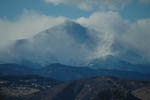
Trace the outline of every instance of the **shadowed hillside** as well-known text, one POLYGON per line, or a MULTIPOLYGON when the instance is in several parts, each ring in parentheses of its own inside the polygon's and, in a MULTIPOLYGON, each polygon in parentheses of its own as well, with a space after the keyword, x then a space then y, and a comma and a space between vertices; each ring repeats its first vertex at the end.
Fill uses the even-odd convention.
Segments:
MULTIPOLYGON (((142 81, 128 80, 111 77, 96 77, 94 78, 77 80, 68 82, 64 84, 58 85, 50 90, 39 94, 34 97, 35 98, 31 98, 31 100, 37 99, 40 100, 147 100, 143 98, 139 98, 136 94, 131 93, 143 87, 150 87, 150 82, 142 81)), ((148 97, 150 96, 146 95, 144 95, 148 97)))

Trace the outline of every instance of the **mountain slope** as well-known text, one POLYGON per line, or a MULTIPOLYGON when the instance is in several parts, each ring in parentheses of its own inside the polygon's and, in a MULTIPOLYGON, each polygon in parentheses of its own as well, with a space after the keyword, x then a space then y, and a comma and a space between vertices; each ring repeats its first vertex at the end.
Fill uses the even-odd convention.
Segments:
POLYGON ((84 79, 72 81, 69 82, 64 84, 58 85, 50 90, 37 95, 31 99, 33 100, 37 98, 39 99, 37 100, 146 100, 143 98, 139 98, 134 94, 132 94, 132 91, 134 91, 143 87, 150 87, 150 82, 142 81, 128 80, 111 77, 94 77, 96 78, 84 79))

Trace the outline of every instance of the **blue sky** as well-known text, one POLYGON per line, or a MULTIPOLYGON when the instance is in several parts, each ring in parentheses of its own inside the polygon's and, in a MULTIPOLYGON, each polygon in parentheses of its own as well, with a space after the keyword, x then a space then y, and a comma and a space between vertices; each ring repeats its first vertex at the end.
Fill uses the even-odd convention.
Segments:
POLYGON ((134 20, 134 21, 138 19, 141 19, 150 18, 150 5, 148 4, 143 4, 136 2, 132 2, 131 4, 127 5, 124 9, 120 10, 120 13, 122 16, 123 17, 130 20, 134 20))
MULTIPOLYGON (((91 15, 91 14, 100 9, 92 10, 88 11, 82 10, 81 9, 71 5, 66 5, 62 4, 56 5, 58 6, 49 3, 49 4, 43 1, 45 0, 0 0, 0 18, 4 18, 13 19, 17 17, 15 16, 18 16, 22 13, 24 9, 33 10, 40 12, 46 15, 53 16, 64 16, 72 18, 77 18, 82 16, 86 17, 91 15)), ((136 1, 133 2, 128 4, 123 8, 116 11, 120 12, 121 16, 126 19, 134 21, 138 19, 150 18, 150 4, 144 3, 140 3, 136 1)))
POLYGON ((63 4, 61 5, 56 6, 52 4, 47 4, 42 0, 0 0, 0 17, 14 18, 18 15, 20 15, 23 11, 24 9, 33 10, 43 13, 47 15, 54 16, 64 16, 72 18, 76 18, 82 16, 89 16, 92 11, 85 11, 81 10, 78 8, 73 7, 64 5, 63 4))

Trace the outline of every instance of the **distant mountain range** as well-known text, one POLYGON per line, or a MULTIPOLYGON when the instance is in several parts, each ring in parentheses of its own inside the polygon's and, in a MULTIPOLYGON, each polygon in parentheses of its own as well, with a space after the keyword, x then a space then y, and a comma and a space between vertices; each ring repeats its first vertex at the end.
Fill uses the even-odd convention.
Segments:
POLYGON ((117 57, 111 56, 109 56, 105 59, 97 59, 93 60, 90 64, 91 64, 90 67, 96 69, 111 69, 111 70, 113 69, 125 71, 134 71, 139 72, 145 74, 150 74, 150 64, 134 64, 126 61, 117 57))
POLYGON ((27 67, 22 65, 14 64, 0 64, 0 76, 4 76, 13 75, 17 76, 24 75, 38 75, 46 77, 49 77, 57 80, 61 80, 64 81, 77 79, 82 78, 86 78, 98 76, 114 76, 118 77, 131 79, 146 80, 150 80, 150 75, 148 74, 143 74, 138 72, 130 71, 126 71, 106 69, 92 69, 88 67, 70 66, 65 65, 57 63, 55 63, 42 68, 36 68, 36 69, 31 67, 27 67))

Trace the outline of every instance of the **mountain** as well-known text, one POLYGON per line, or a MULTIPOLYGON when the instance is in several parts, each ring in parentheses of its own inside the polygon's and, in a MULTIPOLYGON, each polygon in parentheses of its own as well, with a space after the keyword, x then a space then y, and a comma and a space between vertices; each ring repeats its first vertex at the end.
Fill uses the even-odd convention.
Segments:
POLYGON ((129 80, 112 77, 94 77, 96 78, 83 79, 71 81, 63 84, 58 85, 51 89, 47 91, 40 93, 32 98, 30 99, 33 100, 37 100, 38 97, 38 100, 150 100, 144 98, 150 98, 150 92, 144 95, 143 93, 143 97, 137 94, 139 93, 135 92, 141 90, 142 87, 143 91, 147 88, 150 87, 150 83, 149 81, 145 81, 129 80))
POLYGON ((98 69, 106 69, 128 71, 133 71, 149 74, 150 72, 150 65, 147 61, 147 60, 143 58, 137 50, 131 46, 126 44, 124 44, 118 40, 116 40, 111 44, 110 48, 105 45, 106 41, 103 37, 103 33, 100 33, 93 29, 84 26, 72 21, 66 20, 65 22, 48 29, 36 34, 36 35, 30 38, 18 40, 15 41, 9 46, 3 50, 0 50, 0 62, 6 62, 20 64, 25 66, 29 66, 33 68, 39 68, 47 66, 54 63, 60 63, 65 65, 76 66, 85 66, 98 69), (110 49, 113 54, 114 55, 108 53, 106 49, 110 49), (104 53, 108 54, 103 57, 104 53), (104 52, 99 52, 102 51, 104 52))
POLYGON ((65 81, 78 79, 82 78, 86 78, 98 76, 114 76, 118 77, 131 79, 146 80, 150 80, 150 75, 148 74, 143 74, 138 72, 130 71, 126 71, 106 69, 92 69, 85 66, 73 66, 65 65, 57 63, 53 64, 51 64, 45 67, 41 68, 33 68, 20 65, 16 64, 0 64, 0 75, 3 76, 13 75, 17 76, 24 75, 38 75, 46 77, 49 77, 58 80, 65 81))
POLYGON ((56 85, 62 83, 59 81, 57 81, 53 79, 34 75, 26 75, 24 76, 10 76, 0 77, 0 97, 1 97, 0 99, 3 100, 25 100, 24 98, 33 96, 34 95, 42 91, 44 91, 48 89, 50 89, 56 85), (3 99, 1 99, 2 98, 3 96, 3 99))

